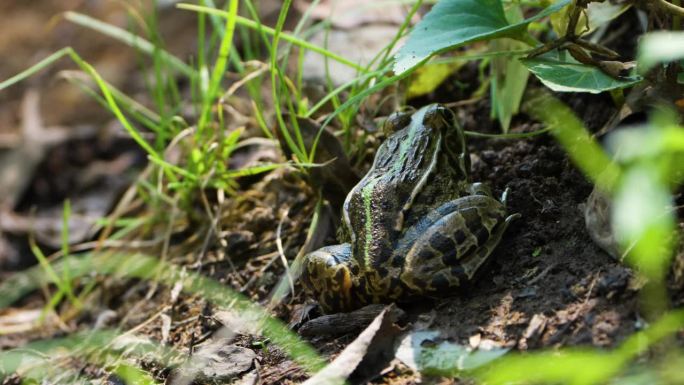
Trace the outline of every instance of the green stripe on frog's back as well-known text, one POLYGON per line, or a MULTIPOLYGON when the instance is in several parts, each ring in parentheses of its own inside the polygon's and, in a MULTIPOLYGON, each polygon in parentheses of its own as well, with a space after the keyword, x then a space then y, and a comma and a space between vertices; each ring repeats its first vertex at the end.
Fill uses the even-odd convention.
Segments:
POLYGON ((381 178, 379 177, 375 177, 364 186, 361 192, 364 206, 364 214, 365 220, 364 233, 364 261, 366 267, 372 266, 373 261, 370 255, 370 248, 373 238, 372 232, 373 228, 372 202, 374 187, 381 178))
MULTIPOLYGON (((399 146, 398 156, 393 163, 389 165, 390 172, 375 176, 366 182, 361 191, 364 209, 364 239, 363 258, 366 266, 372 266, 374 259, 370 254, 371 250, 371 246, 374 240, 374 236, 372 231, 375 226, 373 219, 374 218, 372 204, 372 200, 375 195, 374 191, 376 184, 387 175, 397 175, 400 173, 402 166, 407 160, 408 153, 415 138, 417 130, 409 129, 408 134, 406 139, 400 141, 399 146)), ((373 166, 367 175, 373 175, 377 165, 373 166)), ((386 142, 384 146, 389 145, 386 142)), ((418 121, 420 123, 422 119, 418 121)), ((414 121, 412 124, 416 124, 414 121)))

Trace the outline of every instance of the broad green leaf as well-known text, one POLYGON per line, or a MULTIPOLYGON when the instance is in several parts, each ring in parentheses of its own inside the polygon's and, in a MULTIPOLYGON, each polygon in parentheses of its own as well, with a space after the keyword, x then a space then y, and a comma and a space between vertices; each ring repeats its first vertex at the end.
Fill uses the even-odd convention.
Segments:
POLYGON ((562 0, 548 7, 536 15, 519 23, 510 24, 506 19, 501 0, 442 0, 436 4, 423 20, 416 25, 409 35, 407 42, 400 50, 397 55, 394 70, 397 75, 403 73, 434 55, 472 42, 505 37, 524 39, 527 25, 532 22, 556 12, 564 6, 569 4, 570 0, 562 0))
POLYGON ((588 4, 587 9, 589 32, 592 32, 603 25, 613 20, 621 15, 633 6, 630 4, 612 4, 608 1, 603 3, 592 3, 588 4))
MULTIPOLYGON (((558 36, 562 36, 566 34, 567 26, 569 22, 570 18, 570 12, 573 8, 569 5, 566 5, 563 9, 556 13, 550 16, 549 20, 552 28, 558 36)), ((576 31, 579 32, 586 28, 586 18, 583 13, 578 21, 576 31)))
MULTIPOLYGON (((587 9, 581 15, 576 28, 576 34, 587 34, 593 32, 598 28, 618 17, 630 8, 632 4, 612 4, 607 1, 602 3, 591 3, 587 5, 587 9)), ((554 30, 558 36, 565 35, 569 19, 569 15, 570 7, 565 7, 563 11, 555 14, 551 16, 551 23, 554 30)))
MULTIPOLYGON (((527 68, 514 58, 510 56, 497 56, 492 59, 491 66, 492 82, 491 80, 492 117, 497 118, 504 133, 508 132, 510 125, 513 116, 518 113, 521 101, 526 88, 529 75, 527 68)), ((495 51, 513 51, 525 48, 525 44, 511 39, 500 39, 490 43, 491 49, 495 51)), ((507 19, 513 22, 519 22, 524 19, 521 7, 518 5, 511 5, 506 11, 507 19)))
POLYGON ((634 76, 627 78, 618 80, 606 74, 597 67, 582 64, 574 60, 568 54, 563 57, 556 52, 532 59, 521 59, 522 63, 548 87, 554 91, 559 92, 579 92, 598 93, 615 89, 630 87, 638 83, 642 80, 640 76, 634 76))
POLYGON ((638 53, 638 68, 640 73, 644 73, 659 63, 674 61, 684 58, 684 32, 671 32, 662 31, 649 33, 643 36, 640 41, 638 53))

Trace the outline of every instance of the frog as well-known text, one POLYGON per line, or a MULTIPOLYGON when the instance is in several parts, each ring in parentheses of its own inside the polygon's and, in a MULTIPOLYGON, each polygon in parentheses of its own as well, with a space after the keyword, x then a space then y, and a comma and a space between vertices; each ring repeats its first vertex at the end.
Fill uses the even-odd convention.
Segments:
POLYGON ((464 131, 452 110, 440 104, 431 104, 417 110, 398 112, 388 117, 383 128, 387 137, 377 151, 370 169, 347 195, 342 208, 342 224, 338 236, 339 244, 326 246, 305 255, 303 262, 302 283, 307 292, 317 300, 324 313, 347 312, 369 304, 412 301, 422 297, 443 297, 453 293, 471 281, 499 243, 505 230, 519 214, 507 215, 506 202, 507 189, 498 201, 485 184, 470 182, 470 156, 466 144, 464 131))

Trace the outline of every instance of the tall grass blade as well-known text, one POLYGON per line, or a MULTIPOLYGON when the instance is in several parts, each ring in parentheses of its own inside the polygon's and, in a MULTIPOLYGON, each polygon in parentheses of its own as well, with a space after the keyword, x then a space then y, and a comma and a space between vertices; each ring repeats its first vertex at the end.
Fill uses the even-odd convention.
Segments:
MULTIPOLYGON (((91 29, 113 38, 148 55, 153 55, 156 49, 155 45, 145 39, 123 29, 103 22, 86 15, 72 11, 64 12, 64 18, 75 24, 91 29)), ((197 72, 193 68, 182 61, 165 50, 159 52, 160 57, 170 66, 190 78, 197 76, 197 72)))

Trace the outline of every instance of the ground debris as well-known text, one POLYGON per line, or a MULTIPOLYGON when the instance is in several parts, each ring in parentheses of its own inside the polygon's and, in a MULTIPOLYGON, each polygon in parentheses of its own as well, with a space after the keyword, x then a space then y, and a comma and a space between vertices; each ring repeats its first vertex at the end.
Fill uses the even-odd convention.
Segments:
POLYGON ((522 350, 526 350, 530 347, 536 343, 543 333, 547 323, 548 319, 542 314, 535 314, 530 321, 522 337, 518 342, 518 347, 522 350))
POLYGON ((241 374, 246 372, 253 367, 256 354, 253 350, 239 346, 231 344, 230 340, 220 339, 202 346, 191 356, 186 364, 171 374, 171 384, 179 384, 188 383, 195 380, 204 381, 221 382, 233 379, 241 374))
POLYGON ((391 305, 385 308, 361 334, 350 344, 326 367, 304 383, 305 385, 324 384, 337 384, 347 381, 352 384, 365 383, 380 374, 382 370, 389 364, 394 357, 394 348, 397 340, 403 331, 396 324, 399 314, 395 306, 391 305))
MULTIPOLYGON (((313 319, 303 324, 299 330, 300 335, 307 337, 336 336, 347 334, 361 329, 365 327, 383 311, 387 306, 376 303, 375 305, 369 305, 348 313, 340 313, 328 315, 324 315, 313 319)), ((400 308, 394 308, 394 316, 398 320, 405 319, 406 315, 400 308)))

